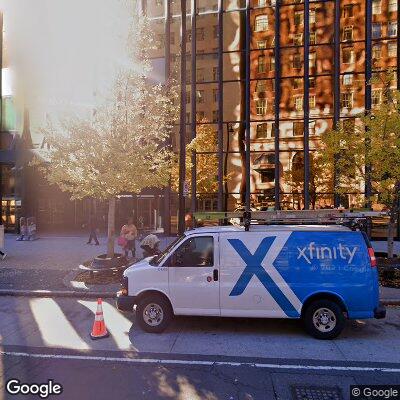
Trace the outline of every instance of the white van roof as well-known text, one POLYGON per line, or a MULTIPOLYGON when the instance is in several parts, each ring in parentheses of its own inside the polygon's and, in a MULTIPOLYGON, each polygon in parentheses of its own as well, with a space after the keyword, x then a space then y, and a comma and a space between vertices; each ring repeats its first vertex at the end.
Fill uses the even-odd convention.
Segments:
MULTIPOLYGON (((251 225, 249 231, 252 232, 289 231, 339 231, 341 232, 346 231, 351 231, 351 229, 345 226, 341 225, 251 225)), ((244 226, 234 226, 230 225, 228 226, 213 226, 197 228, 192 229, 185 232, 185 235, 213 233, 245 232, 244 226)))

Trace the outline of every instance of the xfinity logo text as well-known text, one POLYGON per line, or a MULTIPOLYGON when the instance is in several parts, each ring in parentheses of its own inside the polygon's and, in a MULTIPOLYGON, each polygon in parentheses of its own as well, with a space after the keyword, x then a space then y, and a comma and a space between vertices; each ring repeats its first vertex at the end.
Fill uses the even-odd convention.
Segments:
POLYGON ((319 260, 323 259, 334 260, 338 259, 347 260, 347 264, 352 264, 351 263, 359 246, 350 246, 342 245, 340 242, 338 246, 315 246, 315 242, 310 242, 308 246, 302 247, 304 248, 297 247, 299 253, 297 259, 303 258, 310 265, 314 259, 319 260))

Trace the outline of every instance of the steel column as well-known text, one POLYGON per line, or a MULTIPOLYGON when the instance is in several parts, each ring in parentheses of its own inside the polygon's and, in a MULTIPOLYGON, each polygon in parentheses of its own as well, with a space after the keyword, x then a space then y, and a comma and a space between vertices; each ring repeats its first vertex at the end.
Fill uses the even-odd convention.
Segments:
POLYGON ((275 7, 275 47, 274 51, 275 63, 275 86, 274 109, 275 116, 274 125, 274 141, 275 149, 274 153, 275 171, 275 186, 274 190, 275 202, 275 210, 280 210, 280 119, 281 81, 281 66, 280 43, 280 0, 276 0, 275 7))
MULTIPOLYGON (((333 97, 334 101, 333 106, 333 125, 334 129, 338 129, 340 122, 340 1, 335 1, 334 4, 334 65, 333 88, 333 97)), ((340 199, 337 190, 339 183, 336 165, 337 159, 335 159, 334 174, 333 181, 334 179, 334 207, 339 207, 340 199)))
POLYGON ((250 168, 251 164, 250 155, 250 123, 251 107, 250 100, 251 102, 250 89, 250 51, 251 37, 250 14, 251 13, 250 0, 246 0, 245 18, 246 22, 246 33, 245 56, 245 122, 245 143, 246 147, 245 151, 246 161, 246 186, 245 209, 249 213, 251 206, 251 172, 250 168))
POLYGON ((310 36, 309 33, 309 0, 304 0, 304 83, 304 96, 303 100, 304 122, 303 126, 304 132, 304 139, 303 143, 304 157, 303 155, 304 163, 304 208, 305 210, 309 209, 310 199, 309 193, 310 171, 309 139, 309 47, 310 36))
POLYGON ((186 175, 186 100, 186 47, 187 41, 186 30, 186 0, 181 0, 181 77, 181 89, 180 126, 179 149, 179 199, 178 222, 178 233, 182 235, 185 230, 185 203, 184 190, 186 175))
MULTIPOLYGON (((369 113, 371 109, 372 102, 371 95, 372 94, 370 81, 372 77, 372 0, 365 0, 365 68, 365 113, 369 113)), ((365 168, 366 177, 365 182, 365 190, 366 204, 369 208, 371 205, 371 196, 372 192, 371 179, 371 169, 370 165, 366 165, 365 168)), ((367 152, 368 148, 369 144, 370 143, 366 142, 367 152)))
MULTIPOLYGON (((164 75, 166 84, 169 85, 169 81, 171 76, 171 69, 170 65, 171 57, 171 34, 170 30, 171 20, 171 12, 170 3, 168 0, 164 0, 164 5, 165 19, 164 23, 165 39, 165 49, 164 53, 165 61, 164 75)), ((168 185, 164 189, 164 210, 163 217, 164 233, 170 236, 171 230, 171 179, 168 185)), ((171 136, 171 132, 169 132, 168 141, 168 145, 171 146, 172 145, 171 136)))
MULTIPOLYGON (((191 72, 191 138, 194 139, 196 138, 196 132, 197 94, 196 70, 197 60, 197 37, 196 33, 197 21, 196 15, 197 11, 197 0, 191 0, 191 72)), ((191 176, 191 211, 196 213, 197 177, 197 156, 195 151, 193 151, 191 159, 192 163, 191 176)))
MULTIPOLYGON (((224 201, 223 203, 224 195, 224 190, 223 183, 224 179, 223 162, 223 118, 223 0, 218 0, 218 211, 223 211, 224 207, 224 201)), ((229 132, 226 133, 229 135, 229 132)))

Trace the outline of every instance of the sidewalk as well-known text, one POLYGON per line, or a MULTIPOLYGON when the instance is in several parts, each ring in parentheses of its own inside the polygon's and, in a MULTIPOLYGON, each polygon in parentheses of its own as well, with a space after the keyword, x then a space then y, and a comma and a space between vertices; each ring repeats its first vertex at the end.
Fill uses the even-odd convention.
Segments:
MULTIPOLYGON (((17 235, 7 234, 5 240, 8 257, 0 262, 0 294, 14 293, 15 295, 36 291, 38 295, 42 295, 41 291, 56 292, 60 294, 65 291, 65 295, 73 295, 73 292, 83 295, 92 293, 93 295, 114 296, 120 285, 119 283, 98 285, 86 285, 82 282, 73 281, 79 270, 79 265, 97 255, 106 253, 107 237, 99 237, 100 246, 87 245, 87 236, 58 236, 54 235, 44 236, 35 241, 29 242, 16 242, 17 235)), ((393 300, 400 305, 400 289, 381 287, 381 297, 383 301, 393 300)), ((161 241, 160 248, 164 249, 175 237, 160 237, 161 241)), ((372 242, 376 251, 385 251, 386 242, 372 242)), ((142 256, 142 251, 139 247, 139 242, 137 242, 136 254, 139 260, 142 256)), ((400 242, 395 242, 395 252, 400 255, 400 242)), ((115 249, 117 253, 120 249, 116 243, 115 249)))

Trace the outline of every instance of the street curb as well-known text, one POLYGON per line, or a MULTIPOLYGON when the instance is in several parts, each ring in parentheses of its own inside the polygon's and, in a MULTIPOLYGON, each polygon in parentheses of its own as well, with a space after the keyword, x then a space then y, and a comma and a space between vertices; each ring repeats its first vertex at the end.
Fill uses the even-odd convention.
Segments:
POLYGON ((383 305, 390 306, 400 306, 400 299, 385 299, 380 301, 383 305))
POLYGON ((117 297, 116 293, 110 292, 88 292, 66 291, 57 291, 35 290, 24 290, 4 289, 0 289, 0 296, 31 297, 52 297, 87 298, 115 298, 117 297))

